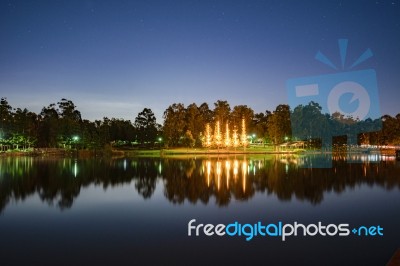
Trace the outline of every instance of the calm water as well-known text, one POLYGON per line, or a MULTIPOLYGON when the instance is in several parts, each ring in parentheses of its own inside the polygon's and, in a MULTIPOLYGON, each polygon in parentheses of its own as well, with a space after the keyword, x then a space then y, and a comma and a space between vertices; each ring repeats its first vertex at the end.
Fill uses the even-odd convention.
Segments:
POLYGON ((355 158, 362 163, 349 163, 343 158, 334 158, 332 169, 307 169, 299 167, 310 158, 273 156, 260 157, 246 157, 192 158, 167 159, 159 158, 79 159, 9 158, 0 158, 0 265, 211 265, 218 264, 245 265, 252 264, 275 265, 384 265, 400 245, 400 164, 391 157, 372 156, 355 158), (352 234, 347 237, 290 237, 284 242, 278 237, 256 237, 247 242, 244 237, 187 236, 187 224, 192 219, 196 219, 198 223, 228 224, 237 221, 244 223, 276 223, 280 221, 284 223, 348 223, 352 225, 381 225, 384 229, 384 237, 360 237, 352 234))

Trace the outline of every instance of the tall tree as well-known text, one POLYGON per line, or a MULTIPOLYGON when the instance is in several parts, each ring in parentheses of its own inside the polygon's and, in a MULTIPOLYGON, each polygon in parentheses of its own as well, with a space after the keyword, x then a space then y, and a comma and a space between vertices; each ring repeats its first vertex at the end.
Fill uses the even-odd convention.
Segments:
POLYGON ((181 103, 177 103, 179 104, 174 103, 167 108, 163 115, 164 121, 163 130, 164 136, 166 140, 166 144, 172 146, 178 146, 180 139, 184 134, 185 123, 185 119, 186 111, 184 105, 181 103))
POLYGON ((154 144, 155 143, 158 132, 158 125, 157 125, 155 116, 151 109, 145 108, 144 108, 142 112, 141 111, 135 119, 135 126, 137 134, 137 141, 142 144, 146 143, 150 143, 154 144))
POLYGON ((271 113, 271 112, 267 110, 266 113, 267 114, 261 113, 255 114, 254 117, 253 121, 254 125, 254 131, 255 133, 258 137, 263 139, 264 143, 266 143, 268 138, 268 117, 271 113))
POLYGON ((214 121, 219 121, 221 125, 224 125, 229 119, 231 109, 229 103, 226 101, 219 100, 215 103, 214 104, 214 121))
POLYGON ((128 120, 112 118, 108 123, 109 123, 109 132, 110 140, 119 145, 125 145, 129 142, 133 141, 135 138, 135 129, 130 120, 128 120))
POLYGON ((12 112, 12 108, 9 104, 7 100, 7 98, 3 97, 0 100, 0 138, 7 138, 10 133, 10 131, 12 115, 11 110, 12 112))
POLYGON ((48 106, 43 108, 40 114, 41 124, 40 122, 38 143, 40 147, 57 147, 57 140, 59 129, 59 114, 54 103, 48 106))
POLYGON ((70 144, 74 137, 80 138, 81 132, 81 125, 82 121, 81 114, 76 108, 75 104, 70 100, 63 98, 58 103, 59 121, 59 129, 58 140, 63 143, 70 144))
POLYGON ((380 136, 380 138, 381 144, 390 145, 399 144, 400 142, 400 122, 398 118, 390 116, 391 115, 385 115, 381 117, 382 121, 382 130, 380 136))
POLYGON ((277 145, 286 141, 285 138, 287 138, 291 137, 291 132, 290 111, 290 107, 287 105, 282 104, 277 106, 275 111, 269 116, 268 121, 268 133, 270 138, 274 145, 277 145))
POLYGON ((246 105, 236 105, 238 106, 234 106, 233 110, 230 116, 231 118, 231 122, 235 125, 240 127, 242 119, 246 120, 245 121, 246 127, 246 131, 249 133, 254 133, 256 132, 251 132, 253 128, 254 111, 249 107, 246 105))
POLYGON ((198 108, 199 111, 201 115, 204 122, 205 123, 211 123, 213 120, 213 111, 209 109, 209 105, 208 104, 204 102, 198 108))
POLYGON ((195 141, 195 145, 200 146, 201 146, 201 134, 204 130, 205 126, 204 120, 202 114, 200 113, 200 109, 195 103, 191 103, 186 109, 185 121, 186 123, 186 130, 191 132, 192 137, 195 141))

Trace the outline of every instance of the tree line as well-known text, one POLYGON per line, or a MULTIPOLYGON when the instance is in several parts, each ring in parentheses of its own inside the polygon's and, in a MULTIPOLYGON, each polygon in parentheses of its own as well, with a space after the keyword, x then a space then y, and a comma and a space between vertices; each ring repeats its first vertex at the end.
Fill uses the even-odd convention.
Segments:
POLYGON ((231 131, 241 127, 241 122, 244 120, 251 142, 257 142, 277 145, 293 140, 310 140, 340 135, 335 140, 344 143, 349 132, 359 132, 355 137, 358 144, 385 145, 400 144, 400 113, 395 116, 385 115, 378 119, 367 119, 362 121, 336 113, 331 115, 322 113, 322 108, 318 103, 312 102, 304 106, 300 105, 291 110, 290 106, 285 104, 278 105, 275 110, 255 113, 253 109, 246 105, 237 105, 232 108, 228 102, 223 100, 216 101, 211 109, 207 103, 197 104, 193 103, 186 106, 182 103, 173 103, 163 113, 163 125, 158 124, 151 108, 145 108, 135 117, 134 121, 105 117, 101 120, 90 121, 82 118, 80 112, 72 101, 64 98, 57 102, 42 108, 41 112, 37 114, 26 109, 14 108, 8 103, 7 99, 3 97, 0 101, 0 142, 1 148, 21 149, 31 147, 49 147, 97 149, 102 148, 106 145, 121 146, 135 146, 139 148, 160 147, 201 147, 204 139, 206 124, 214 128, 216 121, 220 123, 223 133, 226 127, 231 131))
POLYGON ((110 144, 115 146, 130 145, 134 143, 137 145, 154 145, 157 139, 157 135, 161 137, 161 125, 157 124, 154 113, 149 108, 145 108, 137 116, 133 123, 129 120, 105 117, 101 120, 90 121, 82 118, 80 112, 72 101, 63 98, 57 104, 53 103, 46 107, 43 107, 39 115, 26 109, 12 108, 9 104, 6 98, 1 98, 0 105, 0 144, 4 150, 6 148, 16 149, 32 147, 41 147, 98 149, 110 144))

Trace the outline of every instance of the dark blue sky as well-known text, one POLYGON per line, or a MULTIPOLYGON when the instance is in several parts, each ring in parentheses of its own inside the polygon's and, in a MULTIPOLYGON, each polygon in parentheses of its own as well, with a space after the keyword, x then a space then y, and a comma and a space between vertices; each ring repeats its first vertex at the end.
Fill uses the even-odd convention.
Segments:
POLYGON ((290 78, 326 74, 338 72, 313 59, 319 49, 338 66, 340 61, 337 38, 349 38, 347 61, 352 62, 369 47, 375 53, 373 57, 358 66, 353 70, 372 68, 376 69, 381 101, 381 111, 392 115, 400 113, 400 1, 394 1, 48 1, 1 1, 0 3, 0 97, 7 97, 12 107, 27 107, 30 111, 40 112, 41 108, 66 97, 73 101, 86 119, 100 119, 104 116, 121 118, 133 120, 144 107, 152 108, 159 121, 165 109, 174 102, 182 102, 186 104, 208 102, 211 108, 217 99, 227 100, 232 105, 247 104, 257 112, 274 109, 278 104, 288 102, 285 87, 286 80, 290 78))

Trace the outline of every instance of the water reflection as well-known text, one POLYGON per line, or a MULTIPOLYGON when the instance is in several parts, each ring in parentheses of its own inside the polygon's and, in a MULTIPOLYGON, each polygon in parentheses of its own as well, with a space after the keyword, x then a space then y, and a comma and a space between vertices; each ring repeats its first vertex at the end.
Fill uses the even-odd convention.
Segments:
MULTIPOLYGON (((175 204, 180 204, 185 202, 209 204, 210 200, 220 206, 228 205, 233 199, 242 201, 251 199, 255 193, 270 194, 276 195, 280 200, 294 200, 307 201, 315 205, 323 201, 324 193, 332 191, 338 193, 361 184, 375 185, 388 190, 395 188, 400 189, 400 162, 396 162, 392 157, 364 155, 352 159, 363 163, 347 163, 347 157, 333 157, 333 167, 328 169, 314 169, 300 168, 306 160, 313 160, 312 156, 303 156, 283 155, 251 158, 242 157, 238 158, 207 158, 203 159, 189 158, 184 159, 162 158, 128 158, 111 160, 99 159, 77 159, 5 158, 0 158, 0 212, 7 206, 8 202, 23 200, 30 195, 37 194, 43 202, 56 205, 61 209, 70 208, 83 188, 93 184, 102 186, 106 189, 113 186, 133 183, 137 193, 146 199, 151 198, 154 193, 158 180, 164 180, 157 184, 164 185, 163 189, 166 199, 175 204)), ((327 155, 316 155, 318 160, 323 160, 327 155)))

